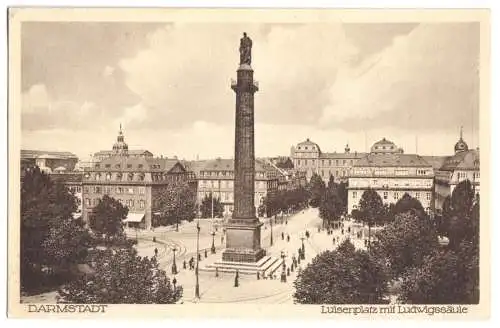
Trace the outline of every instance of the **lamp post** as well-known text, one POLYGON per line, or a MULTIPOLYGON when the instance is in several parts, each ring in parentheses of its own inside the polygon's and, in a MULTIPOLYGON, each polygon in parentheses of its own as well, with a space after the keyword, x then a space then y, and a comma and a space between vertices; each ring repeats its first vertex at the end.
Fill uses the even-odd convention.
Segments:
POLYGON ((302 242, 302 259, 305 259, 305 248, 304 241, 305 237, 301 236, 303 237, 300 238, 302 242))
POLYGON ((172 248, 173 254, 173 259, 172 270, 172 274, 174 274, 174 275, 178 273, 177 270, 175 256, 175 252, 178 250, 175 248, 176 247, 172 248))
POLYGON ((272 227, 273 229, 273 225, 272 216, 270 219, 270 227, 271 231, 269 232, 271 232, 270 241, 270 246, 273 246, 273 232, 272 227))
POLYGON ((281 282, 286 282, 286 271, 285 256, 286 256, 284 251, 281 251, 282 265, 281 282))
POLYGON ((199 299, 200 298, 199 287, 199 279, 198 275, 199 263, 199 237, 200 231, 199 220, 197 223, 196 229, 197 227, 197 259, 195 275, 196 275, 195 295, 195 297, 199 299))
POLYGON ((216 253, 215 245, 214 241, 215 237, 215 231, 212 231, 212 240, 211 253, 214 254, 216 253))

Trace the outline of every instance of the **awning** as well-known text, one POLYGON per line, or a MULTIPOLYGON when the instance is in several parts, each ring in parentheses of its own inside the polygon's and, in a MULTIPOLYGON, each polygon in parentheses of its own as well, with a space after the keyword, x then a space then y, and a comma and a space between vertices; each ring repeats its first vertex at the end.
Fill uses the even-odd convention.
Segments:
POLYGON ((143 219, 145 214, 143 213, 128 213, 127 218, 122 222, 141 222, 143 219))

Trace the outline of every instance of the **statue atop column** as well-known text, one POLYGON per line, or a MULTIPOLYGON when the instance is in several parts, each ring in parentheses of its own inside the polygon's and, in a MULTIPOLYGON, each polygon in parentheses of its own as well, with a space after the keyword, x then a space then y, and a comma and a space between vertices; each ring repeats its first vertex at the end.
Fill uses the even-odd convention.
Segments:
POLYGON ((252 41, 247 35, 245 31, 243 34, 243 38, 240 39, 240 49, 239 47, 240 55, 240 65, 242 64, 246 64, 250 65, 251 63, 251 55, 252 41))

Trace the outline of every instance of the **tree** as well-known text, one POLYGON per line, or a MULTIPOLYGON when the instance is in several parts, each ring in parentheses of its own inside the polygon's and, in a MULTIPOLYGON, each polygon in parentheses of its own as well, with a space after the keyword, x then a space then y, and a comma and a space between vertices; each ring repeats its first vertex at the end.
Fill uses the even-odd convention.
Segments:
POLYGON ((396 203, 392 209, 390 215, 394 216, 398 214, 408 212, 406 211, 411 211, 417 215, 421 217, 425 215, 426 215, 425 211, 422 205, 418 199, 412 197, 407 193, 405 193, 396 203))
POLYGON ((324 252, 315 257, 312 261, 304 270, 300 271, 294 284, 295 288, 294 299, 300 304, 379 304, 386 303, 385 297, 387 293, 387 277, 383 267, 372 257, 366 251, 356 250, 350 241, 346 239, 337 250, 324 252))
POLYGON ((117 200, 107 195, 104 195, 97 206, 96 205, 89 219, 89 225, 91 229, 97 237, 98 239, 102 239, 106 245, 116 242, 122 242, 125 238, 124 230, 123 226, 124 226, 123 220, 126 219, 128 212, 128 208, 124 206, 117 200))
POLYGON ((160 215, 158 224, 166 226, 166 225, 175 224, 177 229, 180 221, 184 220, 191 221, 196 217, 196 195, 193 189, 189 183, 183 181, 179 182, 172 182, 160 189, 158 189, 156 206, 160 215))
POLYGON ((323 223, 327 222, 330 226, 332 221, 337 221, 343 213, 343 205, 339 195, 338 185, 335 183, 329 184, 321 200, 319 208, 319 216, 323 219, 323 223))
POLYGON ((359 210, 355 219, 368 225, 368 243, 369 249, 371 246, 371 227, 381 223, 384 217, 385 212, 384 207, 382 200, 380 196, 375 190, 371 189, 366 189, 362 195, 359 205, 359 210))
POLYGON ((466 180, 458 184, 451 196, 446 199, 443 206, 443 217, 440 226, 440 233, 448 237, 449 241, 448 247, 437 250, 425 258, 422 265, 409 271, 403 279, 402 290, 400 297, 402 301, 420 304, 447 304, 451 303, 458 304, 477 304, 479 300, 479 218, 480 208, 479 197, 474 195, 475 191, 470 182, 466 180))
POLYGON ((344 182, 340 182, 338 185, 337 189, 337 193, 339 198, 342 210, 342 214, 343 214, 347 213, 348 197, 348 188, 347 190, 348 184, 344 182))
POLYGON ((453 249, 458 249, 460 244, 464 240, 479 243, 476 239, 479 235, 479 198, 474 196, 474 190, 469 180, 466 180, 459 183, 454 190, 450 198, 448 196, 443 205, 443 212, 440 227, 440 233, 449 238, 449 247, 453 249))
POLYGON ((309 183, 310 199, 310 203, 311 207, 317 207, 319 206, 325 190, 325 184, 321 177, 318 174, 314 173, 311 178, 310 182, 309 183))
POLYGON ((64 186, 54 182, 36 166, 25 171, 21 183, 21 220, 20 243, 20 267, 21 289, 29 293, 40 287, 52 284, 59 284, 71 277, 70 270, 72 266, 81 262, 86 256, 87 249, 91 246, 92 242, 89 234, 81 218, 74 218, 73 214, 77 208, 77 202, 75 196, 64 186), (50 271, 55 274, 45 274, 50 271))
MULTIPOLYGON (((402 302, 416 304, 479 304, 479 256, 466 257, 452 250, 442 250, 426 256, 421 266, 413 268, 403 277, 402 290, 398 299, 402 302)), ((464 250, 465 254, 471 251, 464 250)))
POLYGON ((150 258, 137 256, 134 249, 107 249, 103 251, 97 251, 91 256, 92 272, 79 278, 60 288, 58 295, 58 302, 62 303, 97 304, 169 304, 177 302, 182 297, 182 286, 173 287, 164 270, 160 269, 156 257, 150 258))
POLYGON ((425 257, 433 252, 438 246, 438 237, 434 225, 427 216, 421 217, 410 211, 396 216, 394 221, 386 226, 383 230, 377 233, 377 239, 373 248, 375 253, 388 260, 394 278, 398 277, 407 270, 414 267, 418 267, 422 265, 425 257))
POLYGON ((223 216, 224 208, 219 198, 215 197, 212 196, 212 192, 210 194, 205 196, 202 201, 200 208, 201 214, 202 217, 207 218, 211 218, 212 216, 212 204, 213 206, 213 217, 217 217, 220 218, 223 216))

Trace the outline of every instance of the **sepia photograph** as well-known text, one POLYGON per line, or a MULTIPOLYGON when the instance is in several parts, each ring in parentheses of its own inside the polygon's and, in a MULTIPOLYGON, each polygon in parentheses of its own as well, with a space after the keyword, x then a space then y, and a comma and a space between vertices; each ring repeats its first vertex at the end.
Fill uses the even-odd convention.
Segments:
POLYGON ((204 315, 234 316, 233 305, 269 316, 273 308, 294 315, 365 317, 412 316, 459 318, 489 316, 490 276, 488 191, 489 131, 489 12, 485 10, 402 10, 398 11, 174 9, 9 8, 9 317, 85 315, 115 313, 134 316, 134 306, 176 317, 168 308, 204 315))

